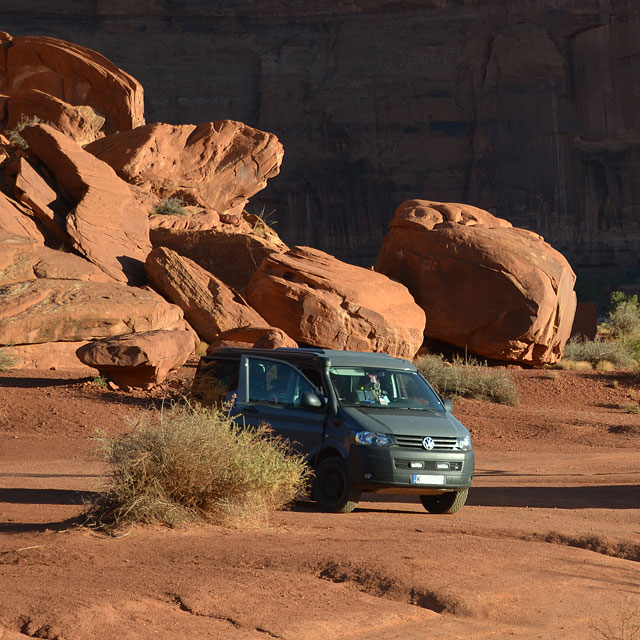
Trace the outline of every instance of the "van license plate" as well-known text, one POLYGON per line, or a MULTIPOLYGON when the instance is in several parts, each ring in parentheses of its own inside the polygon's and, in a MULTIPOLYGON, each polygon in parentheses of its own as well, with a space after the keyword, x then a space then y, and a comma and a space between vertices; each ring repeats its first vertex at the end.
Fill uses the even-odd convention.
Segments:
POLYGON ((443 475, 412 474, 411 479, 411 484, 438 485, 445 484, 445 476, 443 475))

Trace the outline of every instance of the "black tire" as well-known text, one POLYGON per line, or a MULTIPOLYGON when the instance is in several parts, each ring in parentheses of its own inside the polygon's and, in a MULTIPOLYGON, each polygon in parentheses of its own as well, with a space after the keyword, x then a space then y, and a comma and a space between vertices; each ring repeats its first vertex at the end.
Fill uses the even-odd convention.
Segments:
POLYGON ((315 471, 315 478, 312 495, 323 510, 335 513, 349 513, 357 507, 359 497, 359 493, 353 492, 346 465, 340 457, 328 457, 320 462, 315 471))
POLYGON ((466 502, 469 489, 449 492, 439 495, 421 495, 420 500, 425 509, 430 513, 437 514, 453 514, 460 510, 466 502))

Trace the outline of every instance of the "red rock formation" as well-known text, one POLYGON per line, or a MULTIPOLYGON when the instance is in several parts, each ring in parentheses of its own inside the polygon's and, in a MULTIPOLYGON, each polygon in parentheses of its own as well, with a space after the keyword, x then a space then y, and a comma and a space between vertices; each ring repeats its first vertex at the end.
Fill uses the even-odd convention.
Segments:
POLYGON ((37 156, 55 177, 60 187, 77 204, 66 216, 66 230, 75 249, 88 258, 114 279, 132 284, 141 284, 145 283, 144 260, 151 249, 148 234, 148 212, 144 211, 132 195, 128 185, 114 174, 111 168, 84 150, 71 139, 49 126, 39 124, 25 129, 22 134, 29 145, 30 151, 37 156))
MULTIPOLYGON (((26 90, 36 89, 73 106, 89 106, 92 111, 105 117, 104 130, 107 134, 136 127, 144 124, 144 96, 142 87, 135 79, 101 55, 82 46, 54 38, 33 36, 11 38, 9 34, 0 32, 0 92, 13 97, 26 90)), ((46 121, 46 113, 35 113, 46 121)))
POLYGON ((84 145, 104 136, 101 130, 106 118, 99 115, 88 105, 76 106, 71 105, 53 96, 36 89, 27 89, 14 96, 9 97, 7 101, 8 118, 6 124, 6 130, 13 130, 20 126, 21 122, 36 119, 52 126, 69 136, 79 144, 84 145))
POLYGON ((159 329, 186 329, 182 312, 177 306, 170 304, 154 291, 113 283, 43 278, 0 285, 0 298, 3 302, 0 308, 0 345, 12 345, 68 341, 81 341, 114 336, 135 332, 159 329))
POLYGON ((149 387, 164 380, 170 371, 184 364, 195 348, 197 339, 193 331, 173 331, 159 330, 131 334, 95 341, 78 348, 76 353, 79 360, 86 365, 97 369, 101 374, 118 384, 133 387, 149 387))
POLYGON ((344 263, 321 251, 305 247, 296 247, 285 253, 267 255, 249 283, 246 295, 250 303, 270 324, 281 329, 299 343, 329 348, 388 353, 395 356, 411 358, 422 344, 425 316, 404 286, 376 272, 344 263))
POLYGON ((40 244, 44 244, 44 236, 33 219, 24 210, 20 208, 20 205, 0 191, 0 230, 10 234, 31 238, 40 244))
POLYGON ((207 349, 207 353, 209 354, 219 347, 227 347, 258 348, 273 349, 281 347, 297 348, 298 344, 283 331, 279 329, 271 327, 244 327, 236 329, 232 329, 221 334, 216 340, 211 343, 207 349))
POLYGON ((186 319, 203 340, 210 343, 218 338, 223 332, 240 327, 265 325, 264 321, 256 311, 252 308, 235 292, 228 287, 220 280, 189 259, 179 255, 172 250, 161 247, 152 251, 147 258, 145 265, 150 282, 169 299, 183 309, 186 319))
POLYGON ((225 120, 197 125, 173 125, 157 123, 144 126, 99 140, 85 148, 113 167, 120 177, 133 184, 144 187, 161 197, 181 197, 186 203, 213 209, 219 214, 240 215, 250 197, 265 187, 267 179, 278 174, 283 155, 283 148, 275 136, 231 120, 225 120))
POLYGON ((512 227, 510 223, 472 206, 413 200, 402 204, 397 210, 381 249, 376 269, 405 284, 428 315, 425 336, 447 342, 488 358, 535 364, 552 363, 561 357, 564 345, 570 334, 576 305, 574 289, 575 276, 567 260, 535 233, 512 227))
POLYGON ((30 238, 8 234, 0 230, 0 286, 44 278, 64 280, 73 280, 99 282, 114 282, 109 276, 93 264, 77 255, 51 249, 30 238))
POLYGON ((157 228, 150 231, 150 236, 154 247, 165 246, 192 260, 207 271, 213 274, 231 288, 244 293, 251 277, 265 257, 273 253, 280 253, 289 249, 276 234, 267 228, 262 232, 262 227, 247 233, 231 233, 221 230, 198 231, 157 228))

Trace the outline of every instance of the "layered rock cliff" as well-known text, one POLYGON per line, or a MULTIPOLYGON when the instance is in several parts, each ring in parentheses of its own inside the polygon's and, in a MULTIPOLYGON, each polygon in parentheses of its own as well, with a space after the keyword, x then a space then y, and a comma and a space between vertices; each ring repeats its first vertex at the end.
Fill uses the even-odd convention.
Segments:
POLYGON ((568 257, 577 272, 601 273, 607 269, 638 269, 637 243, 640 236, 640 54, 640 8, 635 0, 428 0, 420 2, 370 0, 293 2, 235 2, 122 0, 116 3, 63 0, 54 7, 38 0, 9 0, 0 7, 0 28, 12 33, 53 35, 96 49, 141 81, 145 88, 147 122, 198 123, 228 117, 276 134, 287 151, 280 176, 251 204, 273 210, 279 232, 288 243, 314 246, 360 264, 373 264, 394 209, 402 201, 416 197, 473 204, 539 234, 568 257))

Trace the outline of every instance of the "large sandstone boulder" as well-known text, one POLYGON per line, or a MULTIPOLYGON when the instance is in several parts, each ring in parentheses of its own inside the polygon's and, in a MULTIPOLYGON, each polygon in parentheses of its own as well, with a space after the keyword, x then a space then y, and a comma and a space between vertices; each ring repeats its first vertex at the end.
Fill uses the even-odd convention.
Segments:
POLYGON ((176 331, 158 330, 137 333, 108 338, 89 343, 77 349, 77 357, 84 364, 96 369, 103 375, 118 384, 133 387, 148 387, 163 381, 171 370, 179 367, 184 364, 195 348, 198 339, 193 331, 176 331))
MULTIPOLYGON (((135 79, 101 55, 82 46, 54 38, 34 36, 12 38, 9 34, 0 31, 0 92, 9 96, 15 96, 26 90, 35 89, 54 97, 70 105, 90 107, 91 111, 105 118, 103 131, 108 134, 137 127, 144 124, 144 95, 142 87, 135 79)), ((34 113, 43 120, 47 119, 47 113, 34 113)))
POLYGON ((5 285, 44 278, 66 280, 74 280, 100 282, 114 282, 111 278, 96 266, 85 259, 77 255, 51 249, 27 237, 8 234, 0 229, 0 285, 5 285))
POLYGON ((12 345, 67 341, 81 341, 158 329, 186 329, 181 308, 169 303, 154 291, 108 282, 95 282, 45 278, 0 285, 0 345, 12 345))
POLYGON ((151 249, 147 213, 134 198, 127 184, 115 175, 110 167, 85 151, 70 138, 49 126, 40 124, 25 128, 22 133, 31 150, 55 177, 60 189, 75 202, 75 207, 66 215, 66 230, 74 248, 116 280, 135 285, 145 283, 144 260, 151 249))
POLYGON ((93 108, 88 105, 75 106, 37 89, 27 89, 14 96, 9 97, 6 102, 7 115, 6 130, 11 131, 20 126, 24 121, 37 120, 53 125, 57 129, 70 137, 80 145, 85 145, 105 135, 101 130, 105 122, 105 118, 96 113, 93 108))
POLYGON ((283 155, 283 148, 275 135, 257 130, 239 122, 225 120, 197 125, 174 125, 159 123, 151 124, 101 139, 87 146, 87 150, 113 167, 118 175, 126 181, 146 188, 161 197, 181 197, 186 203, 213 209, 220 214, 240 214, 250 197, 265 187, 268 179, 278 174, 283 155))
POLYGON ((216 230, 178 230, 162 228, 155 228, 150 231, 151 240, 154 247, 164 246, 192 260, 207 271, 213 274, 231 288, 241 292, 245 291, 251 277, 265 257, 273 253, 285 252, 288 248, 273 231, 267 228, 247 233, 232 233, 216 230))
POLYGON ((297 342, 321 347, 372 352, 385 352, 394 356, 412 358, 422 344, 425 321, 425 315, 404 286, 376 272, 344 263, 321 251, 305 247, 296 247, 283 254, 272 254, 266 257, 249 282, 247 296, 250 303, 270 324, 281 329, 297 342))
POLYGON ((153 250, 147 258, 145 265, 150 282, 170 300, 183 309, 186 319, 203 340, 210 343, 218 338, 220 334, 228 330, 251 325, 260 326, 265 324, 263 318, 240 297, 238 293, 229 288, 220 280, 192 261, 167 248, 160 247, 153 250))
POLYGON ((575 275, 566 259, 535 233, 514 227, 508 222, 472 206, 413 200, 404 203, 397 209, 378 258, 376 269, 406 285, 427 314, 426 336, 447 342, 488 358, 534 364, 553 363, 559 358, 570 333, 576 306, 575 275))

